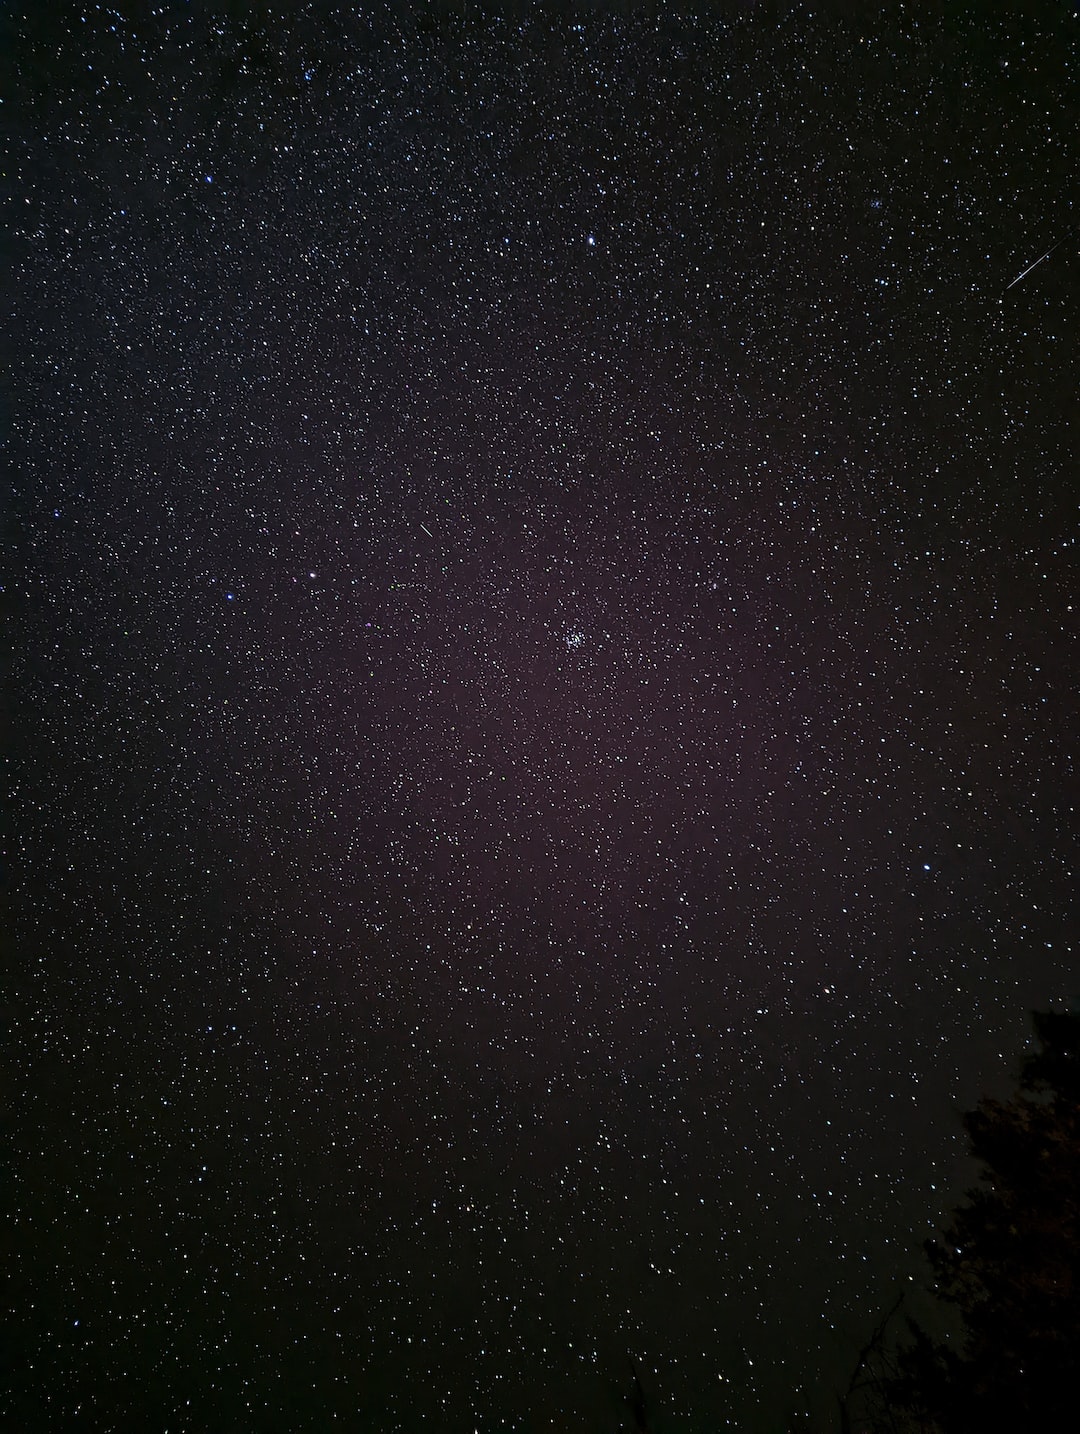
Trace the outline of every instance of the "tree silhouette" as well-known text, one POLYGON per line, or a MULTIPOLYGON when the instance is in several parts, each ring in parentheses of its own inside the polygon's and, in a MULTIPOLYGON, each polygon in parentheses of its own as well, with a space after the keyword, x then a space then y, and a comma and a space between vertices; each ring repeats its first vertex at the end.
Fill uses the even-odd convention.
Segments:
POLYGON ((629 1428, 637 1434, 641 1431, 646 1434, 650 1429, 647 1401, 641 1381, 639 1371, 635 1361, 631 1358, 630 1363, 633 1381, 631 1392, 625 1400, 630 1409, 633 1421, 629 1428))
POLYGON ((1080 1012, 1034 1014, 1039 1049, 1025 1058, 1018 1095, 1006 1102, 986 1098, 963 1121, 981 1169, 980 1185, 970 1192, 941 1239, 926 1245, 938 1297, 956 1308, 963 1334, 958 1346, 936 1339, 909 1320, 911 1343, 900 1355, 898 1375, 888 1385, 891 1408, 905 1411, 916 1427, 951 1434, 1010 1434, 1075 1427, 1080 1396, 1080 1012))
POLYGON ((847 1389, 838 1398, 840 1434, 852 1434, 856 1427, 852 1419, 852 1408, 875 1411, 874 1426, 889 1430, 889 1434, 898 1434, 898 1424, 889 1404, 890 1381, 895 1380, 898 1371, 891 1347, 891 1326, 904 1301, 902 1290, 888 1311, 882 1318, 857 1356, 847 1389))

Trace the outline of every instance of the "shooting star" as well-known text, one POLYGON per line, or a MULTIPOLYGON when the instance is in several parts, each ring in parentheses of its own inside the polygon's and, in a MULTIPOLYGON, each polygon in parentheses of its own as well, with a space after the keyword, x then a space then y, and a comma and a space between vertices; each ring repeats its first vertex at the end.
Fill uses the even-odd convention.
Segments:
POLYGON ((1019 282, 1036 267, 1040 264, 1054 252, 1064 242, 1064 238, 1060 240, 1020 273, 1006 288, 1005 293, 1019 282))
POLYGON ((432 538, 434 536, 426 526, 421 522, 419 525, 422 529, 428 536, 432 538))

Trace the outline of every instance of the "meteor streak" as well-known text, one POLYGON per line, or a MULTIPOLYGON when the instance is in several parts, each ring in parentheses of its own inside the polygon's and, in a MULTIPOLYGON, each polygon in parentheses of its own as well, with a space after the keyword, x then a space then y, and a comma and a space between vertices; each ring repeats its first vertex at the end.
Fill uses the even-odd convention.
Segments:
POLYGON ((1059 247, 1064 240, 1060 240, 1020 273, 1006 288, 1005 293, 1021 280, 1059 247))

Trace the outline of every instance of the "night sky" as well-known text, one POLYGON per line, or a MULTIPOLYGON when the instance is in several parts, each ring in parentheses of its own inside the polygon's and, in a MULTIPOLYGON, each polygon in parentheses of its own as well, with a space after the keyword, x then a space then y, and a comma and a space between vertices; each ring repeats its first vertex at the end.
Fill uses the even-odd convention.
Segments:
POLYGON ((780 1434, 802 1410, 827 1431, 858 1351, 901 1288, 922 1278, 921 1246, 969 1182, 958 1113, 1014 1077, 1032 1008, 1062 1003, 1080 986, 1075 940, 1077 367, 1076 16, 1067 5, 894 8, 736 8, 500 7, 138 6, 37 4, 7 11, 10 256, 8 428, 15 852, 7 886, 15 944, 6 1419, 18 1430, 615 1430, 629 1422, 634 1361, 655 1430, 780 1434))

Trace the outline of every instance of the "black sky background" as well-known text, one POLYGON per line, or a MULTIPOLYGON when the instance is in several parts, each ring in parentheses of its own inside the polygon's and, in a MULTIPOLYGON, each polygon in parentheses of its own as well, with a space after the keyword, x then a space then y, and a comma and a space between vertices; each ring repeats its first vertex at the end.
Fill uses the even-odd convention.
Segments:
POLYGON ((920 1264, 919 1247, 967 1182, 958 1112, 1011 1080, 1033 1008, 1074 994, 1076 448, 1075 14, 1069 8, 734 11, 431 7, 348 11, 171 5, 8 10, 12 283, 10 432, 15 802, 11 1260, 6 1417, 19 1429, 617 1429, 635 1359, 657 1429, 779 1431, 801 1409, 828 1430, 857 1349, 920 1264))

